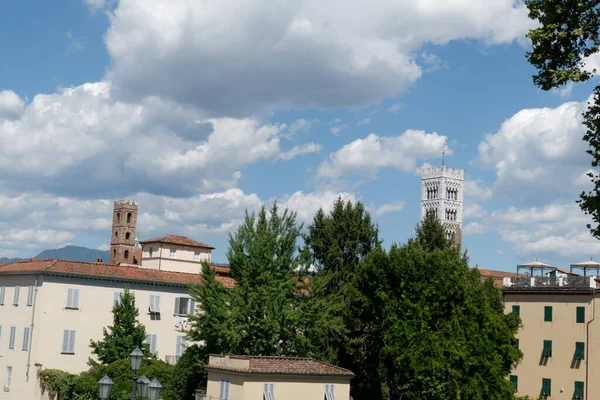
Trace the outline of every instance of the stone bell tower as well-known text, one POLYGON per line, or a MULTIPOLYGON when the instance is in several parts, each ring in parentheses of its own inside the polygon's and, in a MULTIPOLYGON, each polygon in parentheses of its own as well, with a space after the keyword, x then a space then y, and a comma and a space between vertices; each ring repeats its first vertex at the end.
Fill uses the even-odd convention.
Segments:
POLYGON ((114 202, 113 215, 109 263, 112 264, 138 264, 141 259, 141 250, 137 242, 136 230, 138 211, 138 205, 136 201, 122 200, 118 200, 114 202))
POLYGON ((421 188, 422 192, 421 201, 421 219, 423 219, 427 213, 433 213, 440 221, 446 230, 447 238, 460 247, 462 242, 462 221, 464 182, 464 170, 462 169, 447 167, 442 162, 442 166, 426 168, 422 170, 422 179, 421 188))

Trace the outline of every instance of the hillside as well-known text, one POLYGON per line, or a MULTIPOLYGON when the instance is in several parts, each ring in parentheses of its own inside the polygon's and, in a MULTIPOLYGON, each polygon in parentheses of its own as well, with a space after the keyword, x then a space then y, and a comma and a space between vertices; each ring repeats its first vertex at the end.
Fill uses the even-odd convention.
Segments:
MULTIPOLYGON (((78 246, 73 246, 69 245, 62 248, 45 250, 34 256, 37 260, 50 259, 58 259, 88 262, 94 262, 98 258, 102 258, 104 263, 108 263, 109 253, 110 252, 78 246)), ((0 262, 7 264, 15 262, 27 260, 29 258, 9 258, 1 257, 0 262)))

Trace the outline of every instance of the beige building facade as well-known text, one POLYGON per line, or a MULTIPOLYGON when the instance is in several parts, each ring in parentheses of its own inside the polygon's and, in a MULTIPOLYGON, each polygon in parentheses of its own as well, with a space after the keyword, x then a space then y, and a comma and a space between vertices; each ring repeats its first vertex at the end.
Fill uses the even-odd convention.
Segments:
POLYGON ((521 396, 529 396, 535 399, 540 397, 551 400, 594 399, 600 397, 600 320, 596 310, 600 294, 596 289, 597 283, 595 277, 571 276, 552 279, 547 276, 505 277, 503 291, 506 312, 512 312, 520 315, 522 326, 518 333, 516 346, 523 352, 523 360, 511 373, 509 378, 515 387, 515 394, 521 396))
POLYGON ((252 400, 257 399, 278 400, 350 400, 350 382, 354 375, 351 371, 329 364, 306 358, 282 357, 241 356, 233 355, 211 355, 207 366, 208 376, 206 395, 206 400, 252 400))
POLYGON ((211 262, 211 253, 214 247, 182 236, 172 235, 168 235, 163 237, 146 240, 142 243, 142 268, 148 268, 162 271, 166 271, 201 274, 202 262, 211 262))
MULTIPOLYGON (((90 341, 102 338, 102 328, 112 324, 112 308, 115 301, 126 286, 134 293, 139 313, 139 321, 146 326, 147 342, 159 358, 171 363, 175 362, 186 346, 185 332, 189 315, 195 311, 195 305, 189 294, 189 284, 200 283, 200 275, 159 271, 127 266, 47 260, 16 263, 0 267, 0 377, 3 383, 0 400, 42 399, 37 373, 44 368, 55 368, 77 373, 88 369, 88 357, 92 357, 89 345, 90 341)), ((232 286, 232 280, 225 274, 218 272, 218 278, 225 286, 232 286)))

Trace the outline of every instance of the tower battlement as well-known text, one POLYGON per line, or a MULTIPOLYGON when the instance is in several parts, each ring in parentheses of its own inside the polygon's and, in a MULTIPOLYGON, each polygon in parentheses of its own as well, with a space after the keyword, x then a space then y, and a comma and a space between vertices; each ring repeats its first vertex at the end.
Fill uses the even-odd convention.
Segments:
POLYGON ((122 200, 115 200, 114 202, 114 206, 138 206, 138 202, 136 201, 129 200, 125 199, 120 199, 122 200))
POLYGON ((464 180, 464 169, 449 167, 443 165, 441 166, 422 168, 421 171, 422 179, 425 179, 441 177, 447 177, 459 179, 464 180))

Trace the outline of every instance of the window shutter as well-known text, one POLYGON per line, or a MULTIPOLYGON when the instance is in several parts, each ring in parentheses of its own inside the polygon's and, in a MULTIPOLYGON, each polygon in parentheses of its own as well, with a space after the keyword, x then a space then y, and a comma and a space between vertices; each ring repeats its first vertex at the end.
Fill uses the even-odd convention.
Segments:
POLYGON ((79 309, 79 300, 80 290, 78 289, 73 289, 73 308, 79 309))
POLYGON ((576 346, 575 350, 574 359, 584 359, 585 349, 585 343, 583 342, 576 342, 576 346))
POLYGON ((194 315, 195 308, 195 304, 193 300, 191 299, 189 299, 188 304, 188 310, 187 314, 190 315, 194 315))
POLYGON ((7 368, 6 366, 6 372, 4 388, 5 391, 10 391, 12 374, 12 367, 8 366, 7 368))
POLYGON ((28 290, 27 305, 28 306, 32 306, 33 302, 34 290, 34 286, 29 286, 28 290))
POLYGON ((516 350, 519 350, 519 340, 517 337, 515 340, 515 344, 514 346, 516 350))
POLYGON ((29 327, 25 327, 24 330, 23 339, 23 343, 22 350, 24 351, 28 351, 29 349, 29 337, 30 329, 29 327))
POLYGON ((181 336, 177 336, 176 341, 176 356, 180 356, 181 354, 181 348, 182 338, 181 336))
POLYGON ((514 375, 510 375, 510 381, 513 385, 513 392, 518 392, 518 376, 514 375))
POLYGON ((4 286, 0 287, 0 305, 4 305, 5 303, 5 296, 6 288, 7 287, 4 286))
POLYGON ((157 350, 156 351, 157 341, 157 335, 155 334, 153 335, 152 336, 152 341, 151 345, 152 353, 155 354, 156 354, 157 350))
POLYGON ((154 302, 155 312, 160 313, 160 297, 159 295, 155 295, 154 298, 154 302))
POLYGON ((177 315, 179 315, 179 311, 180 301, 181 298, 180 297, 176 297, 175 300, 174 314, 177 315))
POLYGON ((585 307, 577 307, 576 312, 576 322, 579 323, 584 323, 585 321, 585 307))
POLYGON ((67 290, 67 295, 66 308, 72 308, 73 300, 73 289, 69 288, 67 290))
POLYGON ((543 396, 550 396, 551 394, 551 379, 547 378, 543 378, 542 381, 542 389, 540 395, 543 396))
POLYGON ((512 312, 518 316, 520 316, 520 306, 518 305, 513 305, 512 308, 512 312))
POLYGON ((225 395, 224 400, 229 400, 229 393, 230 385, 230 381, 225 381, 225 395))
POLYGON ((552 341, 550 340, 544 340, 543 343, 543 349, 542 356, 545 357, 551 357, 552 355, 552 341))
POLYGON ((20 288, 19 286, 15 286, 14 297, 13 305, 18 306, 19 296, 20 288))
POLYGON ((547 322, 552 322, 552 306, 545 306, 544 309, 544 321, 547 322))
POLYGON ((15 326, 11 326, 10 330, 9 345, 9 349, 14 349, 14 345, 16 333, 16 328, 15 326))
POLYGON ((75 345, 75 336, 76 332, 75 330, 71 330, 70 332, 69 339, 69 352, 74 354, 76 352, 74 351, 75 345))
POLYGON ((575 381, 575 385, 573 399, 583 399, 584 391, 584 382, 580 381, 575 381))
POLYGON ((270 383, 269 386, 270 400, 276 400, 276 399, 274 391, 274 384, 272 383, 270 383))
POLYGON ((219 396, 219 400, 224 400, 225 398, 225 382, 226 381, 222 380, 220 382, 220 389, 219 396))
POLYGON ((70 335, 68 330, 63 330, 63 338, 62 349, 62 353, 68 353, 69 347, 68 349, 69 343, 69 337, 70 335))

